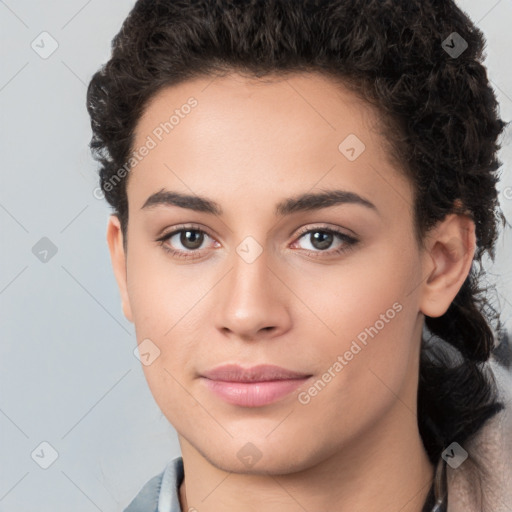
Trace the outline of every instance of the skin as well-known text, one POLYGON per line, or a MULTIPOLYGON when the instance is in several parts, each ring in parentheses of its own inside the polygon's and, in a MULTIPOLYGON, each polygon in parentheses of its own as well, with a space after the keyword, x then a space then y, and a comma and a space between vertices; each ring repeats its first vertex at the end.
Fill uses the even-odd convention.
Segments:
POLYGON ((417 428, 416 401, 420 344, 424 315, 439 316, 445 312, 468 275, 475 248, 474 223, 466 216, 450 214, 419 245, 413 227, 413 187, 387 153, 377 113, 351 92, 319 74, 298 74, 261 81, 232 73, 220 78, 202 77, 163 90, 153 97, 137 126, 134 147, 141 147, 155 128, 193 95, 199 104, 130 172, 127 187, 129 214, 126 254, 117 216, 109 218, 107 238, 125 315, 134 324, 138 343, 148 338, 159 348, 161 355, 143 369, 154 399, 177 432, 184 463, 185 479, 179 491, 182 510, 299 512, 314 510, 420 512, 434 476, 417 428), (312 375, 307 384, 275 403, 254 409, 228 404, 208 390, 198 374, 226 362, 247 367, 267 362, 312 375), (350 203, 278 217, 273 213, 276 203, 299 194, 338 189, 350 191, 370 201, 376 209, 350 203), (372 326, 397 302, 402 308, 307 404, 299 403, 298 394, 311 388, 368 326, 372 326), (148 197, 162 189, 209 197, 223 209, 222 216, 169 205, 142 208, 148 197), (172 257, 156 239, 178 225, 193 223, 206 232, 202 243, 183 242, 179 234, 163 243, 195 257, 187 260, 172 257), (298 229, 305 227, 317 232, 328 226, 359 240, 352 246, 336 236, 324 248, 298 229), (355 134, 367 147, 355 161, 349 161, 337 147, 350 134, 355 134), (249 264, 236 250, 248 235, 255 239, 262 253, 249 264), (236 454, 250 441, 261 458, 250 467, 236 454), (333 252, 343 246, 347 249, 339 255, 333 252))

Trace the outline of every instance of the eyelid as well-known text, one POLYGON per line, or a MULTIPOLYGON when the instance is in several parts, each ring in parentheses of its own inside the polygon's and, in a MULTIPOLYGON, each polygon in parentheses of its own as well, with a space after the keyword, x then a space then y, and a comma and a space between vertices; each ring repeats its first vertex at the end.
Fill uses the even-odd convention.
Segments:
MULTIPOLYGON (((295 236, 296 238, 312 230, 325 230, 334 232, 340 234, 344 234, 349 237, 357 239, 356 233, 347 228, 331 227, 327 224, 313 224, 315 223, 301 227, 295 236), (344 233, 343 230, 351 233, 344 233)), ((215 239, 215 237, 210 233, 208 229, 198 224, 190 223, 188 224, 181 224, 174 226, 171 230, 162 232, 162 234, 157 235, 157 242, 165 238, 165 239, 183 230, 195 230, 206 233, 211 238, 215 239)))
POLYGON ((210 238, 215 239, 215 237, 210 233, 208 229, 198 224, 191 223, 189 224, 181 224, 174 226, 168 231, 164 230, 157 236, 156 241, 160 241, 159 242, 168 240, 171 237, 183 231, 191 230, 192 231, 196 231, 204 233, 210 237, 210 238))
MULTIPOLYGON (((314 257, 322 257, 321 254, 326 254, 326 257, 335 256, 349 249, 354 245, 359 243, 359 239, 351 229, 338 227, 335 228, 325 224, 310 224, 299 228, 298 232, 295 236, 292 245, 297 243, 302 237, 305 234, 316 231, 322 231, 331 233, 341 239, 345 238, 346 243, 348 239, 348 247, 340 249, 331 249, 323 251, 313 251, 304 249, 306 252, 318 255, 314 257), (352 235, 343 232, 343 228, 354 234, 352 235)), ((176 258, 191 259, 199 258, 202 256, 192 256, 195 254, 202 253, 205 249, 188 250, 186 251, 173 249, 166 246, 165 242, 180 232, 188 230, 201 232, 205 234, 213 240, 218 243, 215 237, 211 235, 207 229, 197 224, 190 223, 188 224, 182 224, 174 226, 171 230, 160 235, 156 240, 167 252, 172 253, 176 258)))
POLYGON ((327 224, 308 224, 308 225, 301 227, 295 237, 300 237, 305 233, 316 230, 321 231, 323 230, 333 232, 337 234, 341 235, 358 240, 358 237, 355 232, 347 228, 342 228, 338 226, 336 227, 332 227, 327 224), (346 230, 350 233, 345 233, 346 230))
POLYGON ((336 257, 346 253, 360 243, 360 239, 352 230, 348 230, 351 234, 346 234, 340 226, 332 227, 325 225, 308 225, 301 228, 295 237, 292 246, 298 244, 305 234, 317 232, 327 232, 338 238, 341 242, 340 247, 323 251, 321 250, 314 250, 304 249, 302 250, 309 254, 314 258, 321 258, 326 260, 330 258, 336 258, 336 257))

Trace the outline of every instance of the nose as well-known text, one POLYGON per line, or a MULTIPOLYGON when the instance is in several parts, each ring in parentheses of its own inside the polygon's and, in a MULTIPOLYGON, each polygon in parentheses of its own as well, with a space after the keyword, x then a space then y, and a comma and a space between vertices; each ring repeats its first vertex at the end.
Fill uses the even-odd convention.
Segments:
POLYGON ((291 324, 290 309, 288 302, 293 295, 286 285, 286 278, 280 274, 278 267, 271 268, 265 250, 255 261, 249 262, 237 254, 233 257, 233 266, 218 288, 218 294, 216 298, 215 319, 217 328, 227 335, 249 341, 281 335, 289 329, 291 324))

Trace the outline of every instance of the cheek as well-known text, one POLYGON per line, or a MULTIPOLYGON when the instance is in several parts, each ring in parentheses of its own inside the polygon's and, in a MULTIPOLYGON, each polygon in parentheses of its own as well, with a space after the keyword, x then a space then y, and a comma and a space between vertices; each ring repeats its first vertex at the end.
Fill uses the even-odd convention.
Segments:
MULTIPOLYGON (((406 378, 416 355, 416 342, 414 338, 418 317, 418 307, 413 284, 421 279, 418 263, 418 256, 411 250, 407 253, 388 246, 357 256, 344 268, 334 266, 327 277, 325 268, 301 278, 297 295, 308 298, 309 310, 318 314, 314 317, 308 312, 301 327, 304 331, 316 329, 319 334, 320 344, 309 350, 311 358, 322 362, 317 369, 319 373, 330 372, 335 374, 333 390, 338 389, 340 399, 348 394, 354 397, 359 396, 364 402, 373 403, 387 393, 386 384, 390 389, 398 390, 406 378)), ((327 381, 330 375, 325 375, 327 381)))
POLYGON ((196 279, 187 266, 176 265, 166 258, 163 249, 156 247, 139 248, 134 247, 127 260, 128 292, 135 325, 145 337, 163 338, 183 318, 194 302, 198 301, 203 286, 201 281, 196 279))
POLYGON ((369 250, 355 252, 339 264, 326 266, 316 265, 300 266, 292 270, 287 270, 284 280, 293 284, 293 289, 305 307, 301 306, 297 300, 297 309, 303 309, 309 320, 321 330, 327 341, 329 337, 347 341, 355 337, 366 328, 378 322, 382 314, 387 315, 383 321, 395 319, 398 306, 392 307, 397 303, 403 306, 405 302, 410 302, 413 297, 413 284, 420 279, 418 269, 418 256, 411 249, 407 253, 388 244, 382 244, 369 250))
POLYGON ((149 385, 158 402, 168 396, 178 396, 181 388, 178 383, 183 381, 182 376, 193 371, 193 364, 201 347, 196 346, 196 340, 201 338, 200 331, 209 312, 204 309, 207 302, 203 300, 213 285, 209 281, 198 276, 198 271, 193 269, 193 265, 177 265, 170 262, 160 248, 141 250, 134 244, 134 249, 128 258, 128 289, 138 344, 148 339, 156 346, 155 350, 158 356, 150 365, 143 365, 143 369, 149 385))

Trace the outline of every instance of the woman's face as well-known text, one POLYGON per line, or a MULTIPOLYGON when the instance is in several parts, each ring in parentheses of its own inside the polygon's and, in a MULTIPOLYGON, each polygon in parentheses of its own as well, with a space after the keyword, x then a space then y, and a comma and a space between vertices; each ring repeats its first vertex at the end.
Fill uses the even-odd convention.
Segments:
POLYGON ((235 74, 220 78, 200 78, 166 89, 153 98, 137 126, 134 147, 138 155, 127 185, 129 213, 124 312, 134 322, 146 378, 156 402, 184 442, 217 466, 228 471, 281 473, 310 467, 340 450, 357 451, 370 436, 386 426, 416 424, 415 412, 419 346, 422 326, 421 291, 427 258, 415 241, 413 226, 413 188, 387 156, 374 113, 356 96, 318 74, 299 74, 273 81, 249 80, 235 74), (225 363, 243 366, 274 365, 302 374, 305 378, 264 384, 222 383, 204 378, 204 374, 225 363), (193 196, 178 207, 163 192, 193 196), (201 197, 213 203, 218 210, 195 211, 201 197), (330 194, 338 200, 313 201, 309 195, 330 194))

